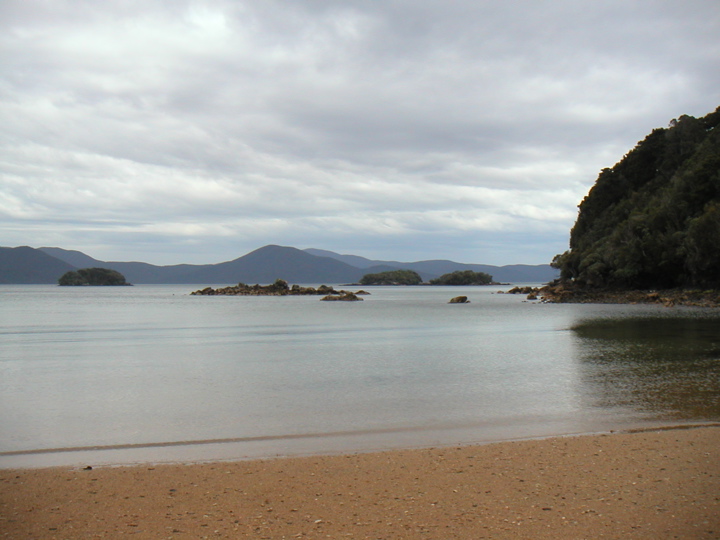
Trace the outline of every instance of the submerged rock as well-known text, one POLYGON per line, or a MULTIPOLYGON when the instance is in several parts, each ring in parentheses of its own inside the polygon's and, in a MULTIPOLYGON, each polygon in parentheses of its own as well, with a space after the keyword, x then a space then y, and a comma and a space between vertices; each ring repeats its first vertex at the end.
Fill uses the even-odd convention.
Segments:
POLYGON ((322 298, 321 297, 321 301, 363 301, 363 299, 359 297, 354 293, 347 291, 341 291, 342 294, 334 294, 328 295, 322 298))

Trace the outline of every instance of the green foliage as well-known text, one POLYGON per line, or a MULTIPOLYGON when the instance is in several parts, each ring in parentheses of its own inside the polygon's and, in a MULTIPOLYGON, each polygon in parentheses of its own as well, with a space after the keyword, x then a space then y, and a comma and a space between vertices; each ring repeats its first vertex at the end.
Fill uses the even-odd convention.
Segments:
POLYGON ((66 273, 58 279, 58 284, 62 286, 81 286, 85 285, 100 286, 117 286, 128 285, 125 278, 121 273, 111 269, 101 268, 87 268, 74 271, 70 271, 66 273))
POLYGON ((58 284, 62 286, 74 286, 85 285, 87 284, 82 277, 77 271, 69 271, 64 274, 58 279, 58 284))
POLYGON ((364 275, 360 281, 360 284, 365 285, 417 285, 422 283, 422 279, 417 272, 410 270, 396 270, 364 275))
POLYGON ((720 287, 720 106, 716 111, 700 119, 684 116, 672 121, 667 129, 656 129, 612 168, 603 169, 593 187, 579 206, 579 215, 570 235, 570 250, 554 258, 551 264, 561 270, 561 278, 574 280, 580 285, 594 287, 639 288, 664 288, 688 286, 720 287))
POLYGON ((462 271, 457 271, 443 275, 438 278, 431 280, 430 283, 434 285, 486 285, 492 282, 492 276, 486 273, 480 272, 475 272, 471 270, 466 270, 462 271))

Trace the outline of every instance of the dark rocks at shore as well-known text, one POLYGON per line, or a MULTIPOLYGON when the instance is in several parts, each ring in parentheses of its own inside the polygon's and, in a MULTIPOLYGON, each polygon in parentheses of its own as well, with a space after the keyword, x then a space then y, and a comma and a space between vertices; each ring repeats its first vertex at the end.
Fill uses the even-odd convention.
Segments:
POLYGON ((507 291, 507 294, 522 294, 527 295, 527 300, 538 300, 538 293, 540 289, 536 287, 524 286, 526 287, 515 287, 507 291))
POLYGON ((506 290, 506 294, 528 294, 539 291, 538 287, 534 287, 528 286, 522 287, 517 286, 507 291, 506 290))
POLYGON ((468 297, 466 296, 458 296, 453 298, 447 303, 456 304, 460 304, 469 303, 468 297))
POLYGON ((540 287, 516 287, 508 291, 507 294, 526 294, 528 300, 540 300, 546 303, 592 303, 615 304, 659 304, 669 307, 675 306, 720 307, 720 291, 714 290, 680 289, 654 290, 629 290, 595 289, 579 287, 569 283, 556 282, 540 287))
MULTIPOLYGON (((270 285, 248 285, 240 282, 238 285, 214 289, 209 287, 189 293, 192 295, 206 295, 210 296, 219 295, 244 296, 289 296, 312 295, 339 296, 362 294, 370 294, 365 291, 358 291, 357 293, 341 290, 336 290, 332 287, 326 285, 322 285, 316 288, 312 287, 303 287, 296 284, 291 286, 284 280, 279 279, 270 285)), ((357 300, 363 300, 358 297, 357 300)))

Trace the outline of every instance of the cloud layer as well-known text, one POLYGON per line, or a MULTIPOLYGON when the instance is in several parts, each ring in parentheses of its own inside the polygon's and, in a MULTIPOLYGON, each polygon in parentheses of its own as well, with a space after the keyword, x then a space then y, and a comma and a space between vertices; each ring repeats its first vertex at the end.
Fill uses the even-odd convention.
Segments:
POLYGON ((4 59, 0 72, 0 233, 3 245, 53 245, 82 250, 99 259, 139 259, 160 264, 222 262, 268 243, 320 248, 397 260, 440 258, 489 264, 543 263, 565 249, 578 204, 603 167, 611 166, 651 130, 682 114, 701 116, 720 105, 720 5, 714 0, 581 3, 567 0, 547 2, 405 1, 382 2, 167 0, 109 2, 8 0, 0 4, 0 38, 4 59))

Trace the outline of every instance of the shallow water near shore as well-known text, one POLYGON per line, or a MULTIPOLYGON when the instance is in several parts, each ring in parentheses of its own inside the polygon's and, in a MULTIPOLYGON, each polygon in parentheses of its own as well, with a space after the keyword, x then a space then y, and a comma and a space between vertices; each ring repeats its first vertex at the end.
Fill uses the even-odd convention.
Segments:
POLYGON ((689 422, 720 421, 720 310, 636 305, 540 304, 497 292, 510 287, 373 287, 361 303, 320 302, 318 297, 209 297, 188 295, 196 286, 141 286, 114 288, 78 288, 0 285, 0 467, 214 460, 476 443, 689 422), (447 304, 451 296, 468 295, 471 304, 447 304))

